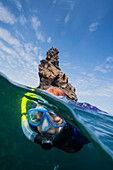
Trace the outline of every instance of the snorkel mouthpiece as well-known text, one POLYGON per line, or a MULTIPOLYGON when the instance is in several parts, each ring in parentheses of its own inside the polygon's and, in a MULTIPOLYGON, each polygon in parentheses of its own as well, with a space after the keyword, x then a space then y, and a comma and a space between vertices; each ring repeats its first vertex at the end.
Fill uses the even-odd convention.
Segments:
POLYGON ((46 139, 42 140, 42 145, 41 143, 42 148, 46 150, 50 150, 51 149, 53 145, 53 141, 50 139, 48 139, 44 140, 46 139))
POLYGON ((38 134, 35 138, 34 141, 36 143, 40 144, 41 145, 43 149, 48 150, 50 150, 52 148, 53 144, 53 138, 51 134, 44 134, 44 136, 42 136, 38 134))

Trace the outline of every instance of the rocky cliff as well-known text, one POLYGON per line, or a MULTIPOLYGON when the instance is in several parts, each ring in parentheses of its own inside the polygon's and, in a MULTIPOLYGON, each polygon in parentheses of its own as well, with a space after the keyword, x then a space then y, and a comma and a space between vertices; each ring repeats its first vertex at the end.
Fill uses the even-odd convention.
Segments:
POLYGON ((41 60, 41 64, 39 64, 39 71, 40 83, 39 88, 45 90, 49 88, 51 86, 55 86, 60 88, 64 90, 64 91, 67 95, 67 96, 73 100, 77 100, 77 97, 75 93, 75 88, 71 85, 72 84, 68 82, 68 78, 66 74, 62 72, 60 66, 59 68, 59 63, 58 58, 59 60, 58 54, 59 52, 57 48, 52 47, 47 53, 46 55, 46 59, 45 60, 41 60))

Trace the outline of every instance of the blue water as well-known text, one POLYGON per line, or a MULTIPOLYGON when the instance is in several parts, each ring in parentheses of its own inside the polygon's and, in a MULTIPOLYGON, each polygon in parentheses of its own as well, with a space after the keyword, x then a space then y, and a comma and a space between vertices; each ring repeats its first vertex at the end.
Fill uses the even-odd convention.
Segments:
MULTIPOLYGON (((74 116, 69 119, 70 123, 77 121, 79 125, 79 128, 94 142, 83 147, 83 148, 80 152, 73 154, 69 154, 55 148, 50 151, 45 151, 38 145, 28 140, 24 135, 21 128, 21 100, 23 96, 29 89, 25 87, 20 85, 16 86, 8 81, 2 74, 0 77, 0 124, 0 169, 3 170, 9 169, 13 170, 17 169, 18 170, 23 170, 40 169, 45 170, 43 169, 49 170, 53 169, 54 170, 75 169, 80 170, 89 169, 87 170, 94 169, 102 169, 104 170, 109 169, 109 170, 113 169, 111 162, 112 157, 109 157, 109 153, 104 152, 104 149, 101 150, 100 143, 95 144, 94 138, 98 139, 98 142, 103 141, 105 149, 108 148, 112 148, 112 129, 108 134, 108 130, 112 127, 112 120, 111 122, 112 115, 108 116, 104 113, 100 113, 101 116, 99 116, 94 112, 87 112, 89 111, 84 109, 85 119, 82 110, 80 113, 80 108, 78 106, 79 112, 76 111, 75 117, 74 116), (97 120, 98 118, 97 125, 94 120, 97 120), (88 125, 86 127, 84 121, 88 125), (107 131, 105 126, 103 125, 107 125, 107 131), (77 114, 78 119, 75 119, 77 114), (92 134, 94 129, 94 135, 92 134), (103 122, 104 119, 104 124, 103 122), (82 125, 83 122, 83 127, 82 125)), ((52 106, 52 102, 56 103, 57 108, 62 106, 62 112, 68 107, 62 103, 64 102, 58 102, 54 97, 54 101, 51 96, 50 98, 47 94, 42 93, 42 97, 47 96, 43 99, 48 101, 52 107, 60 114, 57 109, 52 106)), ((73 112, 68 111, 70 117, 73 112)), ((64 111, 64 116, 67 120, 67 116, 64 111)), ((72 107, 73 104, 68 104, 72 107)), ((37 91, 38 94, 41 93, 37 91)))

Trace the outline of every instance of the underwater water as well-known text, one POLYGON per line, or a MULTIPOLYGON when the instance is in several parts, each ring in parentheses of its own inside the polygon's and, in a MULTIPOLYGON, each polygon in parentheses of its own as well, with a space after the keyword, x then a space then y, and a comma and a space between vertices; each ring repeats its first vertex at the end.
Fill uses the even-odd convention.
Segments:
POLYGON ((15 86, 7 81, 7 79, 2 76, 0 76, 0 169, 3 170, 11 169, 12 170, 29 170, 33 169, 52 170, 57 170, 71 169, 82 170, 86 169, 89 170, 98 169, 96 170, 102 169, 104 170, 109 169, 109 170, 113 169, 113 165, 102 156, 99 151, 95 148, 93 144, 91 143, 83 147, 83 148, 80 152, 73 154, 69 154, 55 148, 54 149, 53 147, 51 151, 44 151, 39 145, 32 142, 27 139, 24 135, 21 126, 21 102, 22 98, 27 91, 29 91, 29 89, 15 86))

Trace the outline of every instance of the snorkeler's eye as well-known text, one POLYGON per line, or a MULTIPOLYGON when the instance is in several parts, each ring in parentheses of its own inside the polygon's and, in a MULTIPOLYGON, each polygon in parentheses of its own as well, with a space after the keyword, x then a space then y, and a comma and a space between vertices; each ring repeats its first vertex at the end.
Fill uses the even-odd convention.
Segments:
POLYGON ((37 115, 37 119, 40 120, 42 118, 43 112, 38 112, 37 115))
POLYGON ((58 122, 62 119, 60 117, 55 115, 51 115, 52 120, 56 121, 54 122, 58 122))
POLYGON ((51 112, 49 112, 49 114, 50 116, 55 115, 51 112))

